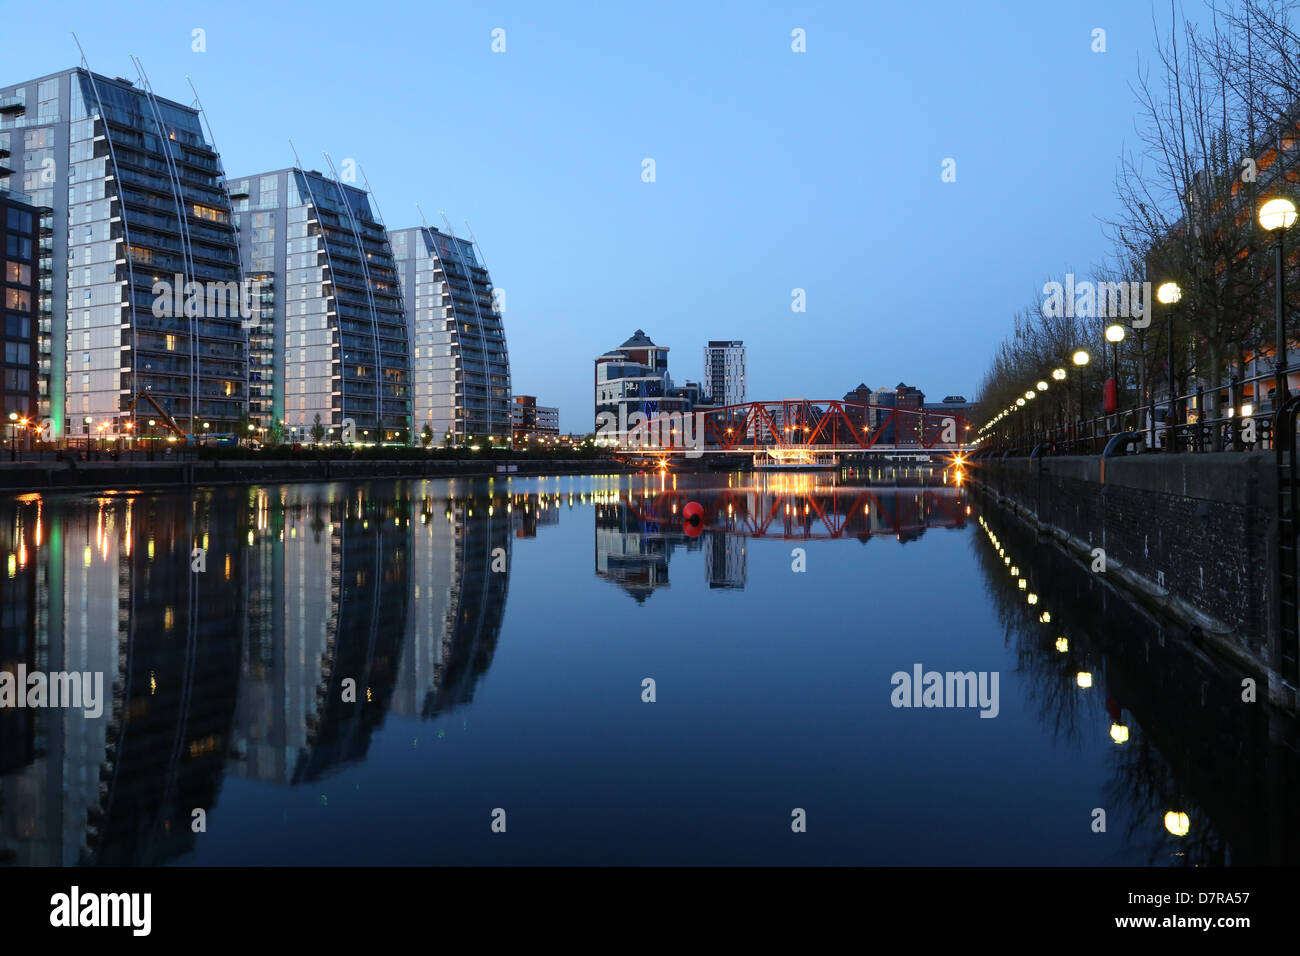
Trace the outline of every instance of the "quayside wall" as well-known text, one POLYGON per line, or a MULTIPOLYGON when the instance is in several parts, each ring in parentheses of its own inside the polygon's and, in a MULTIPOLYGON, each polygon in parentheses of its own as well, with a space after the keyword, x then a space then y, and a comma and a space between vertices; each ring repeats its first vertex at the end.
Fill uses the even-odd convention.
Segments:
POLYGON ((263 460, 230 460, 151 462, 59 462, 0 465, 0 491, 39 491, 63 489, 113 489, 175 487, 237 483, 306 482, 404 478, 489 477, 519 477, 545 475, 608 474, 627 470, 619 462, 599 459, 483 461, 468 461, 425 459, 391 460, 263 460))
POLYGON ((1193 640, 1268 675, 1267 700, 1294 712, 1296 691, 1283 680, 1275 601, 1275 563, 1277 476, 1273 452, 1246 453, 1143 455, 1104 459, 1096 456, 983 459, 970 462, 971 482, 1074 553, 1095 573, 1103 573, 1139 602, 1176 620, 1193 640))

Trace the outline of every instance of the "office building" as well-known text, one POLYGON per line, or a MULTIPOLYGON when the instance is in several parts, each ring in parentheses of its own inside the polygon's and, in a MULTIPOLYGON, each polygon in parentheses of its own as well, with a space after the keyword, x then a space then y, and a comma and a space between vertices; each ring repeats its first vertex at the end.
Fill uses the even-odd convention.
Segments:
POLYGON ((247 337, 237 309, 211 308, 213 291, 238 290, 241 277, 234 229, 219 156, 203 130, 199 111, 121 78, 112 79, 78 68, 0 88, 0 149, 9 155, 0 162, 0 188, 27 194, 35 205, 51 209, 50 242, 41 241, 41 255, 58 264, 50 279, 49 351, 40 370, 54 439, 101 434, 127 438, 127 413, 140 394, 147 393, 187 432, 197 432, 205 421, 213 432, 232 430, 247 408, 247 337), (179 315, 154 289, 157 282, 175 283, 178 275, 184 287, 201 290, 179 315))
POLYGON ((396 267, 388 237, 367 192, 313 170, 288 168, 230 180, 246 274, 257 284, 256 313, 250 333, 252 379, 250 413, 255 425, 289 441, 409 444, 412 439, 411 353, 396 267))
POLYGON ((668 347, 658 346, 640 328, 619 347, 595 358, 595 419, 598 436, 602 429, 602 415, 612 415, 615 423, 625 423, 632 414, 639 413, 649 418, 674 413, 689 413, 693 407, 689 393, 674 389, 668 370, 668 347))
POLYGON ((507 443, 512 433, 511 382, 503 319, 491 279, 473 242, 431 227, 394 230, 392 240, 406 308, 408 337, 414 373, 414 415, 417 442, 427 433, 433 444, 459 444, 471 438, 488 443, 507 443))

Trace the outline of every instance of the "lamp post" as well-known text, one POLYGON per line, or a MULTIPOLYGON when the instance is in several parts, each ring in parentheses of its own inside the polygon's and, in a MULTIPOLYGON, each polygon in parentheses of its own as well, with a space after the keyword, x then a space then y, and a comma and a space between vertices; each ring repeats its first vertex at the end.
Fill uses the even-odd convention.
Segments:
POLYGON ((1085 416, 1084 405, 1084 375, 1083 370, 1090 360, 1089 353, 1084 350, 1078 350, 1072 354, 1072 362, 1078 370, 1079 400, 1080 406, 1079 412, 1080 418, 1079 430, 1075 438, 1081 437, 1082 428, 1085 416))
POLYGON ((18 416, 16 412, 10 412, 8 416, 11 432, 11 461, 16 460, 16 423, 18 416))
MULTIPOLYGON (((1064 429, 1064 394, 1058 391, 1058 432, 1064 429)), ((1051 378, 1058 383, 1062 383, 1063 389, 1067 376, 1067 370, 1063 367, 1056 367, 1051 374, 1051 378)))
MULTIPOLYGON (((1169 393, 1169 405, 1166 422, 1166 451, 1174 451, 1175 405, 1174 333, 1173 308, 1182 298, 1182 288, 1174 281, 1162 283, 1156 290, 1156 300, 1166 307, 1167 319, 1169 393)), ((1154 419, 1152 425, 1152 437, 1154 445, 1154 419)))
POLYGON ((1122 324, 1114 324, 1105 329, 1105 337, 1112 347, 1112 372, 1111 379, 1113 391, 1111 397, 1114 406, 1115 420, 1113 431, 1118 431, 1120 426, 1119 419, 1119 411, 1120 403, 1119 396, 1118 357, 1118 346, 1125 336, 1125 330, 1122 324))
POLYGON ((1278 197, 1265 202, 1260 208, 1258 218, 1263 228, 1278 235, 1275 247, 1275 357, 1276 377, 1274 407, 1279 409, 1288 396, 1287 375, 1287 353, 1284 288, 1285 281, 1284 235, 1296 220, 1296 206, 1288 198, 1278 197))

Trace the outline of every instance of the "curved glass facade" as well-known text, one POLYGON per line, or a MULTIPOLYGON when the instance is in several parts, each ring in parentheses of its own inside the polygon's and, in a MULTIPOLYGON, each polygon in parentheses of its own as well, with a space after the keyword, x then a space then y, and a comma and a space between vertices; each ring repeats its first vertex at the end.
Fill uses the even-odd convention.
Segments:
POLYGON ((395 265, 387 234, 374 212, 367 193, 309 170, 285 169, 231 181, 246 271, 258 284, 258 315, 252 336, 250 413, 257 425, 290 441, 342 441, 345 423, 353 424, 356 442, 409 443, 412 413, 410 347, 395 265))
POLYGON ((433 445, 455 444, 468 438, 505 444, 511 436, 511 381, 504 327, 491 279, 470 241, 427 227, 395 230, 391 235, 407 311, 413 370, 415 437, 417 444, 427 433, 433 445))
POLYGON ((2 89, 0 99, 20 104, 0 115, 0 130, 7 130, 15 166, 7 177, 0 174, 0 187, 22 188, 39 205, 53 209, 53 227, 41 255, 68 267, 54 270, 47 290, 50 300, 49 358, 42 361, 41 384, 57 437, 126 437, 127 411, 140 393, 147 392, 188 432, 232 430, 246 409, 247 348, 238 309, 212 308, 206 290, 238 288, 240 277, 237 243, 217 153, 203 133, 198 112, 126 81, 75 69, 2 89), (157 282, 201 288, 195 308, 158 307, 157 282))

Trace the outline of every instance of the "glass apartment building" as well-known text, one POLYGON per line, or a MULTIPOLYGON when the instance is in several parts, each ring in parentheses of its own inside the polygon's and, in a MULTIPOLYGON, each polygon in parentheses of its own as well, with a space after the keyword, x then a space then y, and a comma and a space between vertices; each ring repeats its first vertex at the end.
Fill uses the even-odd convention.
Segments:
POLYGON ((342 441, 346 424, 352 426, 356 443, 408 443, 411 438, 411 366, 405 319, 389 238, 366 192, 313 171, 291 168, 230 180, 245 271, 255 286, 256 313, 250 331, 250 414, 255 425, 288 441, 342 441))
POLYGON ((187 432, 232 430, 247 408, 247 350, 238 310, 210 309, 205 290, 237 288, 241 278, 234 227, 218 154, 203 132, 199 112, 125 80, 75 69, 0 88, 0 171, 0 188, 26 193, 35 205, 52 209, 49 242, 42 237, 40 253, 58 265, 41 291, 50 298, 49 331, 43 330, 40 377, 42 416, 51 419, 54 437, 126 437, 127 409, 146 391, 187 432), (177 283, 176 277, 203 290, 193 311, 156 306, 155 282, 177 283))
MULTIPOLYGON (((41 326, 42 285, 48 283, 48 258, 40 249, 41 211, 30 205, 25 196, 0 190, 0 342, 0 401, 0 422, 4 427, 3 437, 22 446, 27 434, 20 435, 10 416, 14 415, 25 434, 27 424, 38 420, 38 342, 41 326)), ((0 167, 9 159, 0 150, 0 167)))
POLYGON ((507 444, 512 433, 511 377, 502 316, 496 305, 491 279, 472 242, 426 226, 393 231, 392 240, 406 305, 414 380, 415 441, 428 432, 434 445, 457 444, 470 438, 507 444))

